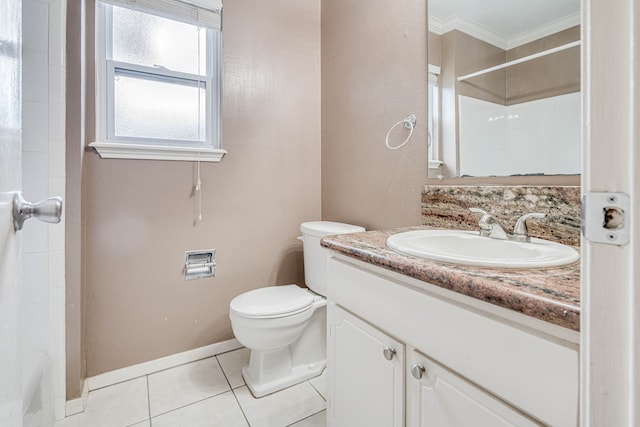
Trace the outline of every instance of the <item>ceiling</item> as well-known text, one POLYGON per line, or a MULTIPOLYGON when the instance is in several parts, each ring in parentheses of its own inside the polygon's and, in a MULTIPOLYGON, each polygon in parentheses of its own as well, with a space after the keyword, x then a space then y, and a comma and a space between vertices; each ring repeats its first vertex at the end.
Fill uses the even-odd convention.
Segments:
POLYGON ((455 28, 475 36, 484 35, 480 38, 502 48, 510 48, 576 25, 580 23, 580 0, 428 0, 430 24, 430 30, 440 34, 455 28))

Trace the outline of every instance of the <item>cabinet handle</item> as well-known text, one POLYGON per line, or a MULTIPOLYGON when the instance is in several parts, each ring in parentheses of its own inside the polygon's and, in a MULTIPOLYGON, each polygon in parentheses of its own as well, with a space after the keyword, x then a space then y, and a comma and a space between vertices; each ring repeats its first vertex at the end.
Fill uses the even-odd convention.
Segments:
POLYGON ((396 353, 396 350, 392 348, 388 347, 385 347, 383 350, 383 354, 385 358, 386 359, 390 361, 391 360, 392 360, 396 353))
POLYGON ((411 367, 411 373, 414 378, 418 380, 420 380, 423 376, 424 371, 425 373, 425 369, 424 367, 417 364, 413 364, 411 367))

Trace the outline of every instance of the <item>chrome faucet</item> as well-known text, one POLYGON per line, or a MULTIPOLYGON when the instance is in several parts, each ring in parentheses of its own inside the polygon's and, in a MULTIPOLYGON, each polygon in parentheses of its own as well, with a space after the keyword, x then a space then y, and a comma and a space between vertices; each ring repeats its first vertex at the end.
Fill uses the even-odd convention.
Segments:
POLYGON ((517 220, 512 234, 508 233, 501 224, 494 216, 483 210, 478 208, 470 208, 471 212, 483 214, 478 224, 480 228, 480 236, 504 240, 511 240, 519 242, 530 242, 530 238, 526 224, 527 219, 534 218, 544 218, 547 214, 537 213, 530 213, 523 215, 517 220))
POLYGON ((546 217, 546 214, 540 213, 529 213, 521 216, 516 222, 513 233, 511 239, 512 240, 520 242, 530 242, 530 237, 528 233, 528 229, 526 223, 527 219, 533 218, 540 219, 546 217))
POLYGON ((494 216, 483 210, 478 208, 470 208, 470 212, 479 213, 483 215, 480 220, 478 224, 480 228, 480 236, 506 240, 510 237, 498 220, 494 216))

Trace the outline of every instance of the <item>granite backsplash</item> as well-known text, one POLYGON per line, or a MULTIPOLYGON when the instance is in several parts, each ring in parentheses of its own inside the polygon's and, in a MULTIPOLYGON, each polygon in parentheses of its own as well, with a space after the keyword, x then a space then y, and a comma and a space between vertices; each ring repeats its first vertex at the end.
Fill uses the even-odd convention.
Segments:
POLYGON ((525 213, 537 212, 546 214, 545 219, 532 219, 527 221, 530 236, 559 242, 578 247, 580 243, 581 187, 577 186, 446 186, 425 185, 422 194, 422 225, 438 228, 451 228, 471 230, 478 230, 479 214, 470 212, 468 208, 475 207, 480 208, 494 215, 502 224, 507 231, 511 231, 517 219, 525 213))

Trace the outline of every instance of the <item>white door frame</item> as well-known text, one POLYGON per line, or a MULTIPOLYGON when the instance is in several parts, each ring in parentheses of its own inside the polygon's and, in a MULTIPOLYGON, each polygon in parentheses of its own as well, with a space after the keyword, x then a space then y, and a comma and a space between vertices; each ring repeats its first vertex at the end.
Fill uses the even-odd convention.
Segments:
POLYGON ((21 188, 21 110, 22 104, 19 84, 22 67, 20 47, 22 39, 21 0, 3 0, 0 9, 0 26, 3 30, 0 37, 3 44, 3 60, 0 64, 0 77, 5 84, 0 93, 0 425, 10 427, 22 426, 21 362, 19 349, 20 263, 21 258, 19 242, 12 224, 12 206, 13 192, 21 188))
POLYGON ((593 427, 604 426, 628 427, 640 425, 640 293, 635 289, 640 281, 640 187, 640 6, 637 0, 582 0, 583 26, 583 128, 584 134, 582 192, 623 192, 631 196, 631 211, 626 213, 625 220, 631 231, 630 245, 617 246, 583 240, 582 246, 581 387, 581 425, 593 427))

